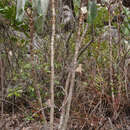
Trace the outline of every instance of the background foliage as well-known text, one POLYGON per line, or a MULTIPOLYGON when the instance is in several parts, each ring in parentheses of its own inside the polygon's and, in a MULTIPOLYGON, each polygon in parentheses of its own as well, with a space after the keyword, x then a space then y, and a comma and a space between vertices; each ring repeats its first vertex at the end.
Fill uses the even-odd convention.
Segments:
MULTIPOLYGON (((130 106, 129 87, 130 77, 129 73, 130 69, 129 65, 130 53, 130 10, 122 5, 119 4, 113 9, 110 18, 107 5, 102 6, 90 1, 88 5, 85 5, 88 13, 83 16, 84 21, 81 30, 81 37, 84 35, 79 51, 78 63, 76 71, 76 75, 74 91, 72 99, 72 103, 70 119, 69 128, 82 129, 80 128, 88 129, 92 128, 97 129, 101 127, 113 128, 124 128, 123 123, 127 128, 127 121, 122 118, 130 116, 129 110, 130 106), (113 82, 110 81, 110 65, 112 62, 112 76, 113 82), (111 41, 112 43, 110 48, 110 32, 112 37, 111 41), (109 27, 109 19, 111 22, 111 30, 109 27), (110 49, 112 50, 112 57, 110 57, 110 49), (110 126, 110 121, 112 121, 112 126, 110 126), (114 102, 113 99, 112 94, 114 94, 114 102), (123 20, 119 20, 122 16, 123 20)), ((48 102, 50 98, 50 77, 51 73, 50 68, 50 47, 51 23, 51 16, 50 4, 48 0, 42 2, 47 2, 35 4, 35 0, 31 1, 33 2, 22 0, 14 1, 16 0, 1 0, 0 4, 0 72, 1 76, 0 81, 4 91, 3 96, 0 101, 4 100, 4 113, 11 113, 15 111, 17 112, 21 111, 20 108, 25 111, 22 118, 24 120, 29 120, 42 121, 42 115, 39 111, 40 107, 37 101, 37 92, 35 89, 35 85, 39 89, 44 109, 47 116, 47 120, 49 120, 49 112, 50 110, 48 102), (34 28, 33 37, 31 35, 31 19, 33 16, 34 28), (33 47, 31 50, 31 39, 33 38, 33 47), (7 103, 6 101, 10 102, 12 103, 7 103)), ((56 24, 55 49, 55 57, 54 61, 55 73, 55 118, 59 120, 60 111, 65 93, 65 86, 68 74, 70 72, 72 59, 75 51, 75 44, 76 40, 79 16, 80 2, 79 0, 74 0, 75 23, 73 23, 74 27, 65 32, 62 21, 62 11, 61 7, 56 7, 56 24)), ((58 1, 56 1, 55 5, 59 6, 58 1)))

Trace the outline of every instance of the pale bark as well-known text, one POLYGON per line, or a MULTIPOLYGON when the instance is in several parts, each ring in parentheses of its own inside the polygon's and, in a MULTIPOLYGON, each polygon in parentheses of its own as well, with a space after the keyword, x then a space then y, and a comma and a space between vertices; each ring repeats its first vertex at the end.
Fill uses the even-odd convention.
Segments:
POLYGON ((54 45, 55 31, 55 18, 56 14, 55 9, 55 0, 51 0, 52 10, 52 28, 51 43, 51 104, 50 119, 50 130, 53 130, 54 120, 54 45))
MULTIPOLYGON (((80 46, 81 41, 80 43, 81 37, 80 37, 82 25, 83 19, 83 13, 80 9, 80 11, 79 25, 77 35, 77 39, 75 45, 75 52, 73 62, 72 70, 71 74, 72 72, 71 76, 72 74, 70 85, 68 99, 66 100, 68 100, 66 105, 66 109, 64 119, 64 123, 63 126, 58 130, 66 130, 67 129, 67 125, 69 118, 71 103, 72 99, 73 91, 75 80, 75 72, 77 64, 77 60, 80 46)), ((81 2, 81 6, 79 7, 82 7, 82 0, 81 2)))

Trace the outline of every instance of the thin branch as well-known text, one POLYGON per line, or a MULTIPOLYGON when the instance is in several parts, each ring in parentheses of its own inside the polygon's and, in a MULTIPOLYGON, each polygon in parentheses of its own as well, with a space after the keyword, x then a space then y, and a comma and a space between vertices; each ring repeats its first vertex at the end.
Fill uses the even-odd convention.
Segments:
MULTIPOLYGON (((70 109, 72 98, 74 85, 75 79, 75 73, 77 62, 78 55, 80 44, 81 37, 80 37, 82 25, 83 19, 83 13, 80 9, 79 27, 78 28, 77 37, 75 49, 74 59, 73 60, 72 75, 70 86, 69 92, 67 106, 66 107, 66 111, 63 127, 62 126, 61 130, 66 130, 67 129, 67 125, 69 117, 70 109)), ((80 7, 82 7, 82 2, 84 1, 81 1, 81 3, 80 7)))
MULTIPOLYGON (((86 50, 94 41, 94 37, 93 33, 94 35, 93 30, 93 25, 92 28, 92 40, 91 38, 90 42, 80 49, 78 56, 78 60, 79 58, 86 50)), ((88 29, 88 25, 87 23, 84 31, 81 37, 80 44, 81 46, 81 42, 82 43, 88 29)))
POLYGON ((33 15, 33 11, 31 11, 31 13, 29 15, 29 21, 30 19, 29 23, 30 21, 29 25, 30 24, 29 28, 30 26, 30 39, 31 37, 30 44, 30 50, 31 58, 30 56, 31 60, 30 58, 32 65, 32 74, 31 72, 32 76, 32 77, 34 81, 34 85, 33 83, 34 87, 34 88, 36 92, 36 94, 38 98, 38 102, 42 110, 42 114, 44 123, 45 123, 45 127, 47 127, 47 122, 44 110, 42 109, 43 105, 42 106, 42 101, 39 88, 37 85, 37 78, 35 70, 34 62, 35 60, 34 59, 34 55, 33 51, 34 47, 34 24, 33 15))
POLYGON ((81 49, 78 55, 78 60, 79 58, 86 50, 93 42, 94 40, 93 39, 81 49))
MULTIPOLYGON (((1 88, 2 92, 1 90, 1 97, 3 101, 4 97, 4 69, 2 57, 0 57, 0 75, 1 73, 0 77, 1 81, 0 79, 1 83, 0 84, 1 88)), ((3 118, 4 106, 3 102, 2 101, 1 104, 1 114, 3 118)))
POLYGON ((26 111, 25 112, 22 108, 18 107, 18 105, 4 99, 0 99, 1 102, 5 102, 9 104, 13 105, 22 112, 26 114, 27 114, 26 111))
POLYGON ((50 89, 51 93, 51 104, 50 119, 50 130, 53 130, 54 120, 54 45, 55 31, 55 19, 56 15, 55 8, 55 0, 53 0, 51 1, 52 7, 52 29, 51 44, 51 91, 50 89))
MULTIPOLYGON (((110 12, 111 8, 111 4, 109 4, 108 12, 109 14, 109 49, 110 63, 110 84, 112 96, 113 106, 114 109, 115 104, 114 89, 113 91, 114 88, 113 87, 113 56, 112 45, 112 41, 111 28, 111 10, 110 12)), ((114 112, 113 117, 116 113, 116 112, 115 109, 114 112)))
POLYGON ((67 93, 70 81, 71 75, 70 71, 69 73, 66 81, 65 88, 65 95, 62 106, 60 109, 61 109, 61 113, 60 120, 59 128, 57 129, 62 130, 60 129, 64 126, 63 125, 65 114, 65 112, 66 104, 68 100, 67 98, 68 94, 67 93))

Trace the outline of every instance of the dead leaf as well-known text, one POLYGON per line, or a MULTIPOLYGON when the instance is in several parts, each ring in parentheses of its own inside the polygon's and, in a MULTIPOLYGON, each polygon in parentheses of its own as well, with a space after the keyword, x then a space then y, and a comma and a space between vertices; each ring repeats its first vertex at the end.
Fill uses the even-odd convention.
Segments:
POLYGON ((82 74, 83 69, 82 68, 82 64, 79 64, 77 68, 76 67, 76 72, 82 74))

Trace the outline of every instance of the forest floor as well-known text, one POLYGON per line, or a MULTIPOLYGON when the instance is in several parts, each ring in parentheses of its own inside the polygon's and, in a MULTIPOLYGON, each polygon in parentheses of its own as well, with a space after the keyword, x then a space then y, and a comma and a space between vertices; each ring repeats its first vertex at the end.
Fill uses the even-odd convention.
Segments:
MULTIPOLYGON (((80 113, 72 112, 71 113, 70 119, 68 125, 68 130, 130 130, 130 104, 126 104, 116 113, 118 114, 116 120, 114 120, 110 113, 112 112, 110 110, 109 113, 107 116, 103 116, 103 112, 96 110, 99 107, 97 102, 97 104, 94 105, 94 109, 92 105, 91 106, 93 109, 89 116, 86 111, 86 115, 84 117, 84 112, 80 113), (98 114, 102 114, 102 116, 97 116, 98 114)), ((42 115, 41 114, 36 112, 35 110, 26 103, 19 100, 19 104, 17 101, 16 107, 14 106, 13 105, 14 109, 12 113, 12 105, 5 104, 5 108, 6 112, 0 116, 0 130, 47 130, 42 126, 44 126, 41 117, 42 119, 42 115), (32 113, 34 113, 38 113, 35 115, 32 113), (32 116, 32 115, 34 115, 33 119, 32 116)), ((55 115, 56 117, 55 122, 55 129, 53 130, 57 130, 58 125, 59 121, 59 117, 56 115, 60 115, 56 111, 55 115)), ((74 104, 75 101, 73 101, 72 105, 72 109, 75 109, 73 104, 74 104)), ((49 119, 49 112, 48 114, 48 121, 49 119)), ((89 106, 85 106, 87 107, 88 110, 89 108, 89 106)), ((80 106, 81 108, 82 111, 82 106, 80 106)))

